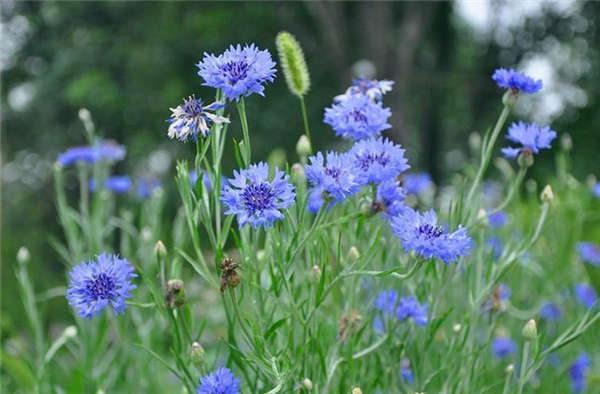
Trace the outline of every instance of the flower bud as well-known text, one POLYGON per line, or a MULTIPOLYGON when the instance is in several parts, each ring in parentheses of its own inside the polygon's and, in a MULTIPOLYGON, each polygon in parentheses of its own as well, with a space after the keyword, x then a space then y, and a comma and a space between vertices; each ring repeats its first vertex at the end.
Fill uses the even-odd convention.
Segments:
POLYGON ((20 264, 24 264, 30 261, 30 253, 28 249, 25 247, 23 246, 19 248, 17 254, 17 260, 20 264))
POLYGON ((532 150, 528 148, 523 148, 525 149, 522 149, 517 158, 517 162, 520 167, 527 168, 532 166, 534 162, 534 159, 532 150))
POLYGON ((81 121, 83 122, 87 122, 91 121, 91 114, 89 110, 85 108, 81 108, 78 112, 78 116, 81 121))
POLYGON ((164 244, 160 239, 159 241, 157 241, 154 248, 154 252, 158 258, 164 259, 167 255, 167 251, 166 248, 164 244))
MULTIPOLYGON (((480 208, 477 214, 477 218, 478 220, 482 220, 486 219, 487 215, 486 209, 480 208)), ((487 221, 484 222, 487 223, 487 221)))
POLYGON ((472 132, 469 136, 468 142, 469 146, 473 152, 477 152, 480 150, 481 146, 481 138, 480 134, 476 132, 472 132))
POLYGON ((182 306, 185 302, 186 296, 184 286, 184 282, 179 279, 172 279, 167 282, 165 296, 165 300, 168 307, 173 309, 182 306))
POLYGON ((307 390, 312 390, 313 388, 313 384, 311 380, 307 378, 304 378, 302 382, 302 387, 307 390))
POLYGON ((533 340, 537 338, 537 330, 536 323, 534 319, 530 319, 525 325, 522 330, 522 334, 525 339, 528 340, 533 340))
POLYGON ((63 336, 68 339, 76 337, 78 332, 76 326, 70 325, 71 326, 67 326, 63 332, 63 336))
POLYGON ((561 144, 561 148, 565 151, 571 151, 573 147, 573 142, 571 137, 569 133, 563 133, 560 140, 561 144))
POLYGON ((352 394, 363 394, 363 393, 360 387, 354 387, 352 390, 352 394))
POLYGON ((322 273, 320 268, 318 265, 314 265, 312 268, 312 272, 313 278, 316 282, 320 281, 321 275, 322 273))
POLYGON ((508 89, 503 96, 502 100, 503 104, 507 107, 511 107, 514 106, 517 101, 519 93, 518 92, 511 89, 508 89))
POLYGON ((296 147, 296 151, 299 157, 306 157, 310 155, 312 151, 311 146, 310 140, 308 138, 304 133, 303 135, 301 135, 297 142, 296 147))
POLYGON ((552 189, 550 185, 546 185, 543 190, 541 194, 541 200, 545 203, 551 203, 554 199, 554 194, 552 189))
POLYGON ((293 176, 296 180, 300 180, 303 179, 305 175, 304 171, 304 167, 299 163, 294 163, 291 168, 291 171, 293 176))
POLYGON ((265 250, 263 249, 261 249, 257 251, 256 257, 257 261, 262 263, 263 262, 266 260, 267 254, 265 250))
POLYGON ((453 327, 453 331, 456 333, 458 333, 461 329, 462 328, 460 324, 458 323, 456 323, 453 327))
POLYGON ((350 261, 355 261, 359 259, 360 258, 360 254, 358 250, 355 246, 353 246, 349 249, 348 256, 348 257, 350 261))
POLYGON ((514 364, 510 363, 512 364, 507 365, 506 369, 505 367, 505 372, 508 374, 512 374, 514 371, 514 364))
POLYGON ((191 358, 193 362, 197 364, 201 364, 204 362, 205 356, 205 352, 202 346, 197 342, 193 342, 191 348, 191 358))
POLYGON ((148 227, 143 227, 141 230, 141 234, 140 234, 143 241, 148 242, 146 241, 151 241, 152 237, 152 230, 148 227))

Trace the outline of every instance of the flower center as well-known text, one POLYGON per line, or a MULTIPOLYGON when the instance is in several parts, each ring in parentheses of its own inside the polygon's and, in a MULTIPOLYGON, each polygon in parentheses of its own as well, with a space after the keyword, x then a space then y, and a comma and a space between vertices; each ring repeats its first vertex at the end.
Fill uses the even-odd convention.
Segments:
POLYGON ((192 97, 188 98, 189 99, 184 100, 184 103, 182 107, 183 111, 190 117, 194 117, 199 115, 201 114, 203 109, 202 102, 192 97))
POLYGON ((274 193, 272 187, 266 183, 261 183, 257 184, 252 184, 247 186, 243 191, 242 196, 245 207, 253 214, 257 211, 262 211, 272 207, 274 198, 274 193))
POLYGON ((366 116, 363 112, 358 109, 354 109, 349 115, 355 122, 359 122, 363 123, 367 121, 367 117, 366 116))
POLYGON ((359 158, 360 167, 364 170, 367 170, 373 163, 378 163, 382 166, 386 166, 389 161, 389 157, 383 152, 379 153, 370 153, 363 156, 359 158))
POLYGON ((228 77, 228 82, 232 85, 243 79, 247 77, 247 73, 249 69, 249 64, 244 60, 240 61, 231 61, 225 64, 221 67, 221 71, 223 71, 228 77))
POLYGON ((104 273, 101 273, 93 279, 89 280, 86 285, 87 289, 94 299, 109 299, 114 296, 115 284, 113 279, 104 273))
POLYGON ((440 227, 434 226, 427 224, 421 224, 417 229, 418 234, 422 235, 423 236, 427 239, 431 239, 440 237, 443 233, 443 231, 440 227))
POLYGON ((325 168, 325 174, 329 176, 330 176, 336 180, 338 179, 341 173, 341 170, 338 168, 325 168))

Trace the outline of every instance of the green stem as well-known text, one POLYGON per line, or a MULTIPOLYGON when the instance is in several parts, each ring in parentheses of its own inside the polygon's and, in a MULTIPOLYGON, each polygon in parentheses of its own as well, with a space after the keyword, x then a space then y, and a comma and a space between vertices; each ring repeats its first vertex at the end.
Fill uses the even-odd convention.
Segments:
POLYGON ((524 385, 526 380, 525 378, 526 376, 527 365, 529 353, 529 349, 531 341, 527 340, 524 345, 524 347, 522 355, 522 360, 520 370, 519 385, 518 394, 522 394, 524 385))
POLYGON ((302 114, 304 125, 305 133, 307 136, 311 149, 311 153, 312 151, 312 140, 309 127, 307 113, 305 102, 303 96, 300 96, 300 101, 302 114))
POLYGON ((239 115, 242 128, 243 138, 243 145, 242 156, 244 167, 248 167, 250 163, 251 157, 251 152, 249 131, 248 126, 246 114, 244 97, 241 97, 239 101, 236 104, 239 115))

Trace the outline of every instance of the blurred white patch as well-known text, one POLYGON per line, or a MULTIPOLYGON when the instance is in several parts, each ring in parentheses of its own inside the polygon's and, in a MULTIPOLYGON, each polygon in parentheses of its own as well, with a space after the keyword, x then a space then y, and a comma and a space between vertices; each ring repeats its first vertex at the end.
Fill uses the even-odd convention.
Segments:
POLYGON ((8 96, 7 98, 9 106, 15 111, 19 112, 25 110, 33 98, 35 94, 35 89, 34 84, 30 82, 26 82, 15 87, 8 92, 8 96))
POLYGON ((351 66, 352 74, 356 77, 363 77, 369 79, 375 79, 377 71, 375 64, 371 61, 366 59, 362 59, 357 61, 351 66))
POLYGON ((171 164, 172 158, 168 151, 160 149, 162 150, 157 150, 151 153, 148 162, 149 167, 151 172, 158 175, 165 173, 169 168, 171 164))

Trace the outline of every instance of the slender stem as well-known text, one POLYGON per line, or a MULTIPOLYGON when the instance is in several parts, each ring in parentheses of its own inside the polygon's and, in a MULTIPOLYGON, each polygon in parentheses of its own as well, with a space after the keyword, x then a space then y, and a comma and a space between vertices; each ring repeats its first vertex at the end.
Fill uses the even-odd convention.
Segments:
POLYGON ((311 153, 312 151, 312 140, 309 127, 307 113, 304 98, 303 96, 300 96, 300 101, 303 120, 304 124, 305 134, 307 135, 311 149, 311 153))
POLYGON ((512 375, 512 372, 508 372, 507 371, 505 380, 502 394, 508 394, 509 392, 510 383, 512 375))
POLYGON ((248 167, 250 163, 251 158, 251 154, 250 139, 247 120, 246 114, 244 97, 241 97, 237 104, 236 104, 239 115, 242 128, 243 138, 243 145, 242 158, 244 162, 244 167, 248 167))
POLYGON ((529 349, 531 341, 527 340, 524 345, 522 356, 522 360, 520 368, 519 386, 518 393, 521 394, 523 391, 523 386, 524 388, 527 366, 528 359, 529 353, 529 349))

